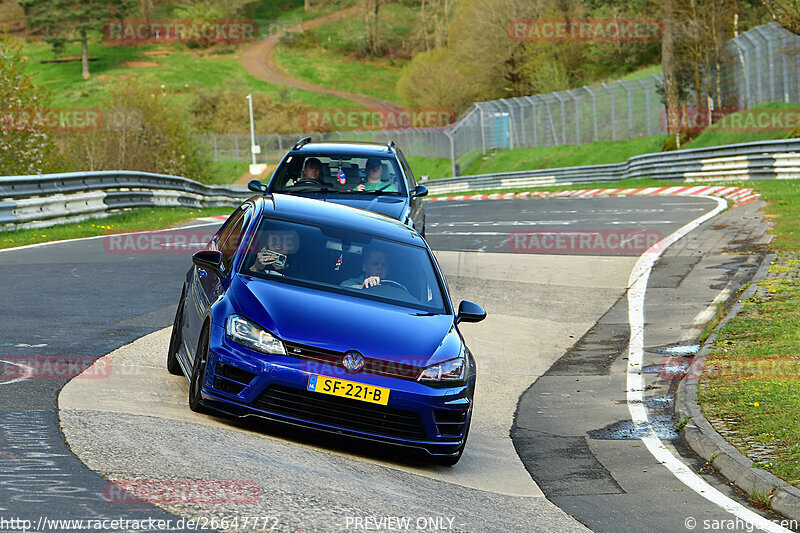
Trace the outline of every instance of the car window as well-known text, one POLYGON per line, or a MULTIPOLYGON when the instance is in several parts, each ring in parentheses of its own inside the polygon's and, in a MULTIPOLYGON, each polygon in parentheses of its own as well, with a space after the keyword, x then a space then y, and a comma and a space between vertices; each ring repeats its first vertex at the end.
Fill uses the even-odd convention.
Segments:
POLYGON ((416 186, 416 182, 411 168, 404 155, 400 149, 395 149, 397 150, 398 158, 400 161, 406 176, 407 183, 409 191, 413 191, 416 186))
POLYGON ((443 285, 433 265, 433 260, 427 248, 397 242, 347 230, 264 218, 252 240, 240 269, 241 273, 276 282, 294 284, 356 298, 373 300, 436 314, 446 314, 443 285), (380 283, 373 285, 365 282, 370 277, 379 277, 380 283))
POLYGON ((245 224, 249 219, 249 210, 240 208, 232 217, 230 224, 227 224, 225 230, 220 235, 218 242, 218 248, 222 253, 222 263, 227 272, 230 268, 234 257, 242 236, 245 224))
POLYGON ((383 194, 405 194, 405 184, 397 162, 394 158, 360 155, 310 154, 292 155, 286 158, 276 172, 271 183, 271 191, 289 193, 326 189, 338 192, 369 193, 379 192, 383 194), (378 172, 370 176, 367 171, 369 167, 378 168, 378 172))

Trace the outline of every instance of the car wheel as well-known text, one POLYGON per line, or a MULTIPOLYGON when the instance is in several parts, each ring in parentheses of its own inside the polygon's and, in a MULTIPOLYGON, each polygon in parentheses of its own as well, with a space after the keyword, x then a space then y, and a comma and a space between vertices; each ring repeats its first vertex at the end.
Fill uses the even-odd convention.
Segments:
POLYGON ((185 292, 185 287, 180 298, 174 321, 168 350, 166 366, 169 373, 175 375, 183 375, 183 371, 177 358, 178 351, 182 342, 182 335, 181 333, 185 292))
POLYGON ((190 382, 189 397, 189 405, 191 410, 202 414, 208 410, 202 405, 202 386, 204 381, 207 364, 208 354, 208 344, 209 340, 208 329, 203 329, 195 358, 190 382))
POLYGON ((471 423, 471 412, 470 414, 470 418, 467 423, 464 440, 461 445, 458 449, 456 454, 451 456, 434 457, 431 460, 432 463, 444 466, 452 466, 458 463, 461 457, 466 446, 467 441, 470 427, 471 423))

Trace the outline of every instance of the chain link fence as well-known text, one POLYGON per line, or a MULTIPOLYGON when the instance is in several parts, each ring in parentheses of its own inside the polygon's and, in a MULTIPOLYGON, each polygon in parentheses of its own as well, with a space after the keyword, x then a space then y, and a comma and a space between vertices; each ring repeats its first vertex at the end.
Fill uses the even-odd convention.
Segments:
POLYGON ((800 37, 775 22, 752 29, 729 41, 724 45, 720 70, 720 85, 722 96, 722 106, 728 108, 747 109, 759 104, 775 102, 792 103, 800 103, 800 37))
MULTIPOLYGON (((428 128, 375 131, 348 131, 285 135, 258 135, 255 142, 262 147, 258 162, 276 162, 300 138, 310 136, 315 141, 357 140, 385 144, 392 138, 408 156, 450 159, 453 177, 459 175, 459 168, 490 150, 591 143, 598 141, 618 141, 667 133, 665 107, 658 89, 663 85, 663 75, 655 75, 545 94, 475 103, 453 124, 445 128, 428 128)), ((744 109, 766 102, 800 102, 800 71, 797 58, 800 53, 800 38, 774 22, 744 33, 724 45, 719 75, 719 87, 723 108, 744 109)), ((217 160, 250 161, 250 137, 245 135, 210 135, 205 137, 217 160)))

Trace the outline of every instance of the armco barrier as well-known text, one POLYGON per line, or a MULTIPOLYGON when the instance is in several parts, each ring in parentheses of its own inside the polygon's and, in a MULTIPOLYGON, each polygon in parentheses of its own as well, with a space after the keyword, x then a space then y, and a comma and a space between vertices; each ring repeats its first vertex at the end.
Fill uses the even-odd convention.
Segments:
POLYGON ((15 224, 26 226, 45 226, 68 221, 100 216, 109 211, 135 207, 174 206, 192 207, 235 206, 252 194, 244 188, 231 188, 205 185, 182 177, 131 171, 103 171, 27 176, 0 177, 0 225, 15 224))
POLYGON ((458 193, 486 189, 506 189, 555 185, 577 185, 594 182, 609 182, 634 178, 652 178, 692 182, 701 181, 722 181, 760 179, 800 179, 800 139, 788 139, 665 152, 636 156, 622 163, 601 165, 532 170, 441 179, 425 182, 431 194, 458 193))

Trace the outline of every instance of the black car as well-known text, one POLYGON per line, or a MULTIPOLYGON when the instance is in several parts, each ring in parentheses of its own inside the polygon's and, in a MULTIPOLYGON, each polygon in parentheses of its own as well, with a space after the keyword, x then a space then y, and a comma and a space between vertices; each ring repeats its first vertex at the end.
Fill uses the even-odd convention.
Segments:
POLYGON ((292 194, 368 210, 394 218, 415 229, 424 237, 425 233, 425 216, 421 198, 428 193, 426 186, 417 184, 409 164, 400 149, 391 141, 386 145, 358 142, 311 142, 311 138, 303 138, 288 151, 274 173, 266 188, 269 193, 292 194))

